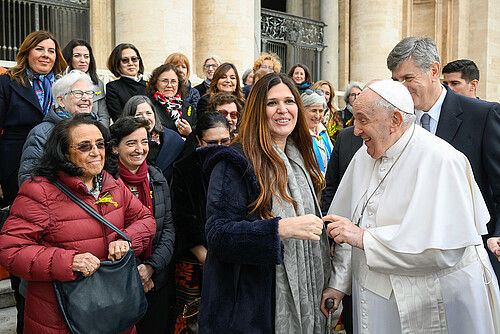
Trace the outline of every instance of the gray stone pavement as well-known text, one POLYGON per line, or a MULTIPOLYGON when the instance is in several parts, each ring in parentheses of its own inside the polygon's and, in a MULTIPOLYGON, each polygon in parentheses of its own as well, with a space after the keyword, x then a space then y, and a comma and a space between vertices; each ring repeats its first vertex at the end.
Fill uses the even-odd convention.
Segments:
POLYGON ((11 306, 13 307, 9 307, 0 309, 0 334, 12 334, 16 333, 16 316, 17 312, 15 306, 11 306))

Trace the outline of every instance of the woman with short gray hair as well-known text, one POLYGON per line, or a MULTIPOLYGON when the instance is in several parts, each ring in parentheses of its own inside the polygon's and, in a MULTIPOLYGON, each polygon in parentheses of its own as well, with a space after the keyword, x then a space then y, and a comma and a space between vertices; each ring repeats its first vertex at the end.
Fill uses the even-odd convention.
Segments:
POLYGON ((346 107, 342 110, 339 111, 342 117, 343 122, 345 127, 353 125, 353 123, 351 120, 353 116, 352 109, 352 105, 363 89, 363 84, 356 81, 352 81, 347 84, 345 89, 344 100, 346 103, 346 107))
POLYGON ((54 98, 54 105, 47 113, 42 122, 31 130, 23 147, 18 178, 19 186, 31 176, 31 170, 41 157, 45 149, 45 144, 55 124, 64 119, 70 118, 79 113, 92 113, 93 98, 96 93, 90 88, 94 86, 89 75, 78 70, 72 70, 55 81, 52 87, 52 94, 54 98))

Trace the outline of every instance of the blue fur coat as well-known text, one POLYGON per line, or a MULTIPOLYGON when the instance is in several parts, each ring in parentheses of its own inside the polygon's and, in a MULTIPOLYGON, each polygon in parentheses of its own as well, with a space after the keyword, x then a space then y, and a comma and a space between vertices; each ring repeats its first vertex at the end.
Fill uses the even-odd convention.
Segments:
POLYGON ((250 214, 249 204, 255 200, 261 191, 253 169, 245 157, 239 144, 229 147, 209 147, 200 151, 204 159, 203 170, 210 178, 207 196, 207 214, 206 233, 208 248, 208 253, 204 268, 202 296, 199 317, 200 333, 274 333, 275 267, 283 261, 283 247, 278 234, 278 217, 263 220, 255 213, 250 214))

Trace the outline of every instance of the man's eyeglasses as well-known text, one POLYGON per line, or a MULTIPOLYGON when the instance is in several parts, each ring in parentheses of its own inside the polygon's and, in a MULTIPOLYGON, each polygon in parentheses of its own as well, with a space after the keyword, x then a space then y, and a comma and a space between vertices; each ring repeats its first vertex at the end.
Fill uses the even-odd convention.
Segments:
POLYGON ((105 141, 99 141, 94 144, 86 142, 87 143, 83 143, 76 145, 70 145, 71 148, 75 148, 79 150, 80 152, 85 153, 90 152, 92 149, 94 145, 95 145, 98 150, 103 150, 105 149, 107 145, 106 145, 105 141))
POLYGON ((128 57, 124 58, 121 58, 120 60, 122 64, 128 64, 131 60, 134 64, 135 63, 139 62, 140 58, 141 57, 134 56, 129 58, 128 57))
POLYGON ((215 64, 207 64, 209 65, 204 65, 204 69, 206 69, 213 68, 214 70, 218 68, 219 65, 215 64))
POLYGON ((237 111, 229 111, 222 109, 217 110, 215 111, 224 114, 225 117, 229 116, 227 115, 229 114, 231 119, 238 119, 240 117, 240 113, 237 111))
POLYGON ((86 91, 78 90, 72 90, 68 92, 64 95, 72 94, 75 97, 80 99, 85 95, 89 98, 93 98, 95 94, 95 92, 91 90, 86 91))
POLYGON ((322 96, 324 95, 324 91, 322 90, 314 90, 314 91, 310 89, 305 90, 305 92, 307 95, 312 95, 314 93, 319 94, 317 95, 322 96))
POLYGON ((228 137, 219 140, 206 140, 202 139, 202 141, 206 143, 208 145, 229 145, 229 144, 231 141, 232 140, 228 137))
POLYGON ((274 70, 274 66, 261 65, 260 68, 274 70))

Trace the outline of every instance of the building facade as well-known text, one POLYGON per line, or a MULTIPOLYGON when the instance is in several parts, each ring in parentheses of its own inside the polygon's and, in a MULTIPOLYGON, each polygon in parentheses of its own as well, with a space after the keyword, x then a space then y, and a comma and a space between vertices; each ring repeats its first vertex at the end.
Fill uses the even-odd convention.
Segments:
POLYGON ((37 29, 53 29, 62 46, 73 37, 90 39, 100 71, 106 77, 106 59, 115 45, 124 42, 133 43, 140 50, 147 72, 160 65, 171 52, 183 52, 191 61, 192 82, 196 82, 203 78, 201 63, 206 56, 213 54, 218 55, 225 61, 233 62, 241 72, 253 66, 253 61, 262 50, 276 52, 283 60, 283 73, 296 62, 302 62, 311 67, 314 79, 325 79, 331 81, 337 90, 342 90, 348 81, 354 80, 364 82, 377 78, 391 78, 386 66, 386 56, 397 42, 407 36, 429 36, 436 41, 443 65, 450 61, 465 58, 474 60, 482 73, 477 95, 486 100, 498 101, 500 96, 500 42, 496 37, 500 31, 500 2, 496 0, 205 0, 34 0, 0 0, 0 17, 4 25, 0 37, 0 65, 9 66, 8 51, 13 54, 26 34, 37 29))

